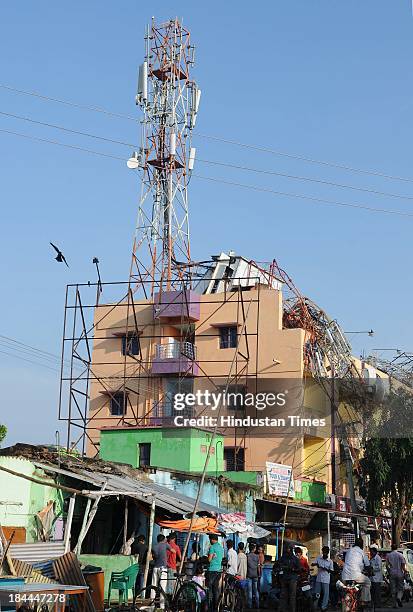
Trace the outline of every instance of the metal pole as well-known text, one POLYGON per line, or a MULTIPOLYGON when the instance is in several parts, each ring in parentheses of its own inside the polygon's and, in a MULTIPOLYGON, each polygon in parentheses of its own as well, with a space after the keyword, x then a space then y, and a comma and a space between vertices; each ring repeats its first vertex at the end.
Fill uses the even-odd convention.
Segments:
MULTIPOLYGON (((347 440, 346 433, 342 437, 342 442, 344 450, 347 478, 348 480, 349 491, 351 506, 352 513, 357 513, 358 509, 357 508, 353 475, 353 465, 349 445, 347 440)), ((355 534, 357 538, 359 535, 359 526, 357 517, 353 515, 353 519, 355 534)))
POLYGON ((126 549, 127 536, 128 516, 128 499, 129 498, 125 497, 124 518, 123 540, 123 551, 127 550, 126 549))
POLYGON ((328 545, 331 553, 331 539, 330 520, 330 514, 328 510, 327 511, 327 533, 328 545))
POLYGON ((335 404, 335 374, 334 363, 332 365, 331 390, 330 407, 331 415, 331 488, 332 494, 336 495, 336 455, 335 432, 336 421, 335 416, 336 411, 335 404))
POLYGON ((149 524, 148 543, 148 547, 146 559, 145 566, 143 581, 143 588, 145 588, 147 584, 147 581, 149 569, 149 564, 151 548, 152 546, 153 530, 155 518, 155 508, 156 502, 155 497, 153 497, 151 505, 150 520, 149 524))

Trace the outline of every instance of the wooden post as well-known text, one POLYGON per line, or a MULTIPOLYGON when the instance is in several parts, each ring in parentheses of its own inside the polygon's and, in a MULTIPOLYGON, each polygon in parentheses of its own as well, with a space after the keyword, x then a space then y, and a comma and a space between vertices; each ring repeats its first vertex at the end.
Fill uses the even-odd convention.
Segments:
POLYGON ((123 549, 125 555, 127 538, 128 520, 128 499, 129 498, 125 497, 124 518, 123 540, 123 549))
POLYGON ((3 565, 5 559, 9 567, 9 572, 15 576, 16 572, 11 558, 8 551, 10 545, 15 535, 15 531, 13 531, 9 540, 7 541, 0 523, 0 536, 1 548, 0 555, 1 559, 0 564, 0 574, 2 573, 3 565))
POLYGON ((71 536, 71 531, 73 519, 75 505, 76 499, 76 495, 72 495, 74 496, 70 497, 67 517, 64 536, 64 545, 65 545, 64 549, 65 553, 70 552, 71 536))
POLYGON ((146 587, 149 569, 149 565, 150 557, 152 546, 153 530, 155 518, 155 496, 153 496, 152 501, 151 507, 149 527, 148 540, 148 549, 146 558, 144 574, 143 581, 143 587, 146 587))

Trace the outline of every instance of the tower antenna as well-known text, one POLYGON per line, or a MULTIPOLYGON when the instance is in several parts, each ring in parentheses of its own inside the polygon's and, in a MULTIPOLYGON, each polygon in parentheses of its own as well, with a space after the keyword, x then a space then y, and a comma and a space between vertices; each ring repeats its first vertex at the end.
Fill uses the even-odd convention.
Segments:
POLYGON ((140 286, 152 296, 157 291, 173 289, 182 277, 183 271, 182 263, 190 262, 190 247, 188 205, 188 186, 195 159, 195 149, 191 144, 191 134, 196 122, 201 92, 189 74, 194 62, 194 48, 190 42, 190 33, 183 26, 181 21, 176 18, 158 25, 154 21, 147 28, 145 39, 146 52, 144 61, 139 70, 138 88, 136 102, 143 110, 143 118, 141 122, 141 148, 128 160, 128 167, 140 169, 142 173, 140 202, 134 240, 130 273, 130 286, 134 292, 140 286), (174 264, 180 262, 179 267, 174 264))

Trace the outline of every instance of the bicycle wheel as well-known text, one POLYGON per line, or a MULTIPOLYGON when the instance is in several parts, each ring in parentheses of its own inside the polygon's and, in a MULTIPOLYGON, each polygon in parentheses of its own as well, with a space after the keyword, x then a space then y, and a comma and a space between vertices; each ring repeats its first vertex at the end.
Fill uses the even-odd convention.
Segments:
POLYGON ((235 612, 236 600, 235 592, 231 589, 225 589, 222 594, 221 600, 218 608, 219 612, 235 612))
POLYGON ((247 600, 245 591, 241 588, 237 588, 235 592, 235 603, 234 612, 243 612, 244 610, 247 606, 247 600))
POLYGON ((176 594, 173 598, 172 603, 172 608, 174 612, 197 612, 198 608, 198 591, 196 585, 192 582, 188 581, 183 583, 179 588, 176 594))
POLYGON ((152 585, 148 586, 143 588, 136 592, 134 600, 134 606, 133 606, 135 610, 147 610, 153 610, 160 607, 160 602, 163 597, 164 603, 164 610, 167 612, 172 612, 168 596, 166 595, 161 587, 152 585))
POLYGON ((341 601, 341 612, 351 612, 353 609, 353 596, 348 592, 347 592, 343 594, 341 601))

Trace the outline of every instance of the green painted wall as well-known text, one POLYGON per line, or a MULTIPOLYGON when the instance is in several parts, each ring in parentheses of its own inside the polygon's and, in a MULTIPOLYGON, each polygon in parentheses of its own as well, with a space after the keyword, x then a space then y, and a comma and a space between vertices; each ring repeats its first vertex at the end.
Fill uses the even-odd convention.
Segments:
MULTIPOLYGON (((55 516, 61 515, 63 502, 62 494, 54 488, 34 483, 24 479, 7 473, 0 470, 0 524, 9 527, 24 527, 26 531, 26 542, 32 542, 37 540, 36 522, 35 515, 52 499, 55 503, 55 516)), ((0 465, 14 471, 25 475, 48 479, 42 470, 37 470, 33 463, 23 458, 9 457, 0 457, 0 465)))
MULTIPOLYGON (((108 594, 108 589, 111 573, 115 571, 120 572, 128 568, 128 567, 136 562, 136 558, 132 556, 116 555, 104 555, 83 554, 79 555, 79 560, 82 566, 90 565, 100 567, 104 572, 104 596, 106 601, 108 594)), ((113 590, 112 597, 112 602, 117 603, 118 592, 113 590)))
POLYGON ((229 479, 230 481, 235 482, 242 483, 250 485, 257 485, 257 480, 259 472, 255 471, 228 471, 226 472, 220 472, 219 475, 223 476, 229 479))
POLYGON ((319 482, 313 482, 301 481, 301 492, 296 492, 294 499, 298 501, 303 501, 317 503, 325 503, 326 493, 326 487, 325 483, 319 482))
MULTIPOLYGON (((102 430, 100 441, 100 457, 105 460, 127 463, 138 468, 138 444, 143 443, 151 443, 151 466, 173 470, 192 472, 201 472, 204 466, 207 450, 211 437, 211 433, 199 429, 155 428, 146 428, 142 429, 114 430, 102 430)), ((221 472, 224 466, 223 455, 223 436, 217 435, 214 445, 215 451, 210 458, 208 468, 209 473, 221 472)))

